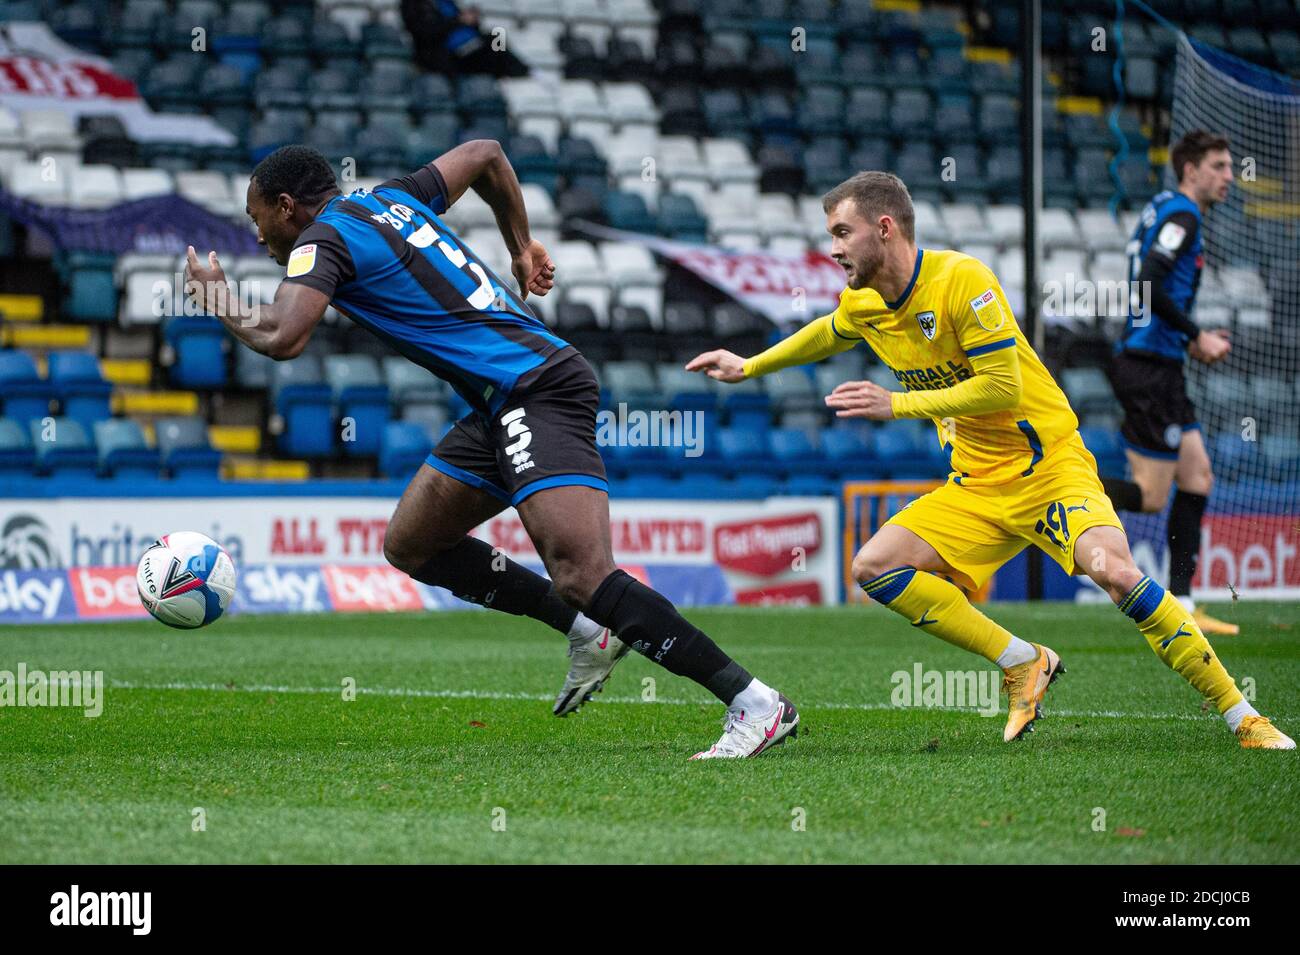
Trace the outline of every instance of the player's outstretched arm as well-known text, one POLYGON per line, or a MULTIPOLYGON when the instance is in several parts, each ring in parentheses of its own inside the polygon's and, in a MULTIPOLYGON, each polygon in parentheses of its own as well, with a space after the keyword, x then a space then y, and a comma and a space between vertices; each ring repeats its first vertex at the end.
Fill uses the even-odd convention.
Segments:
POLYGON ((715 350, 701 354, 686 365, 687 370, 704 372, 717 380, 733 383, 773 372, 792 365, 815 362, 853 347, 857 342, 836 334, 833 325, 833 315, 825 315, 814 320, 785 339, 755 356, 743 359, 726 350, 715 350))
POLYGON ((314 329, 321 319, 330 300, 323 292, 296 282, 281 282, 272 303, 257 303, 246 309, 231 290, 215 252, 209 252, 207 266, 201 264, 192 245, 187 251, 185 278, 185 292, 208 313, 218 318, 235 337, 249 347, 276 360, 287 360, 298 356, 305 347, 314 329))

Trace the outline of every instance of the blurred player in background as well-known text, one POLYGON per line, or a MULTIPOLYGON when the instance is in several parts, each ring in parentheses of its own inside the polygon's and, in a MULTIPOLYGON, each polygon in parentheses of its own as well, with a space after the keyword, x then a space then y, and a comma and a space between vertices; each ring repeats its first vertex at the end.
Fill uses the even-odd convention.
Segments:
POLYGON ((279 361, 300 355, 330 303, 409 359, 449 382, 473 409, 445 435, 405 490, 386 532, 385 557, 409 576, 483 606, 540 620, 568 636, 572 665, 553 711, 561 717, 579 708, 602 684, 629 647, 713 692, 728 708, 721 739, 694 758, 749 757, 796 735, 799 716, 790 701, 752 676, 681 615, 667 599, 614 565, 605 474, 594 433, 600 386, 591 367, 576 349, 550 332, 523 299, 551 291, 556 267, 540 242, 532 238, 518 178, 497 141, 477 140, 458 146, 410 175, 342 195, 326 158, 306 146, 282 146, 255 167, 247 191, 247 210, 271 256, 288 270, 272 302, 243 315, 213 252, 203 265, 189 248, 186 288, 244 344, 279 361), (521 291, 515 295, 439 217, 471 186, 494 211, 521 291), (550 581, 511 560, 468 532, 513 505, 550 576, 550 581))
POLYGON ((1157 656, 1215 705, 1244 748, 1292 749, 1295 745, 1247 702, 1184 607, 1135 565, 1123 527, 1100 483, 1095 461, 1078 435, 1077 420, 1065 396, 1022 334, 995 275, 980 261, 955 251, 919 250, 914 241, 914 208, 904 183, 888 172, 860 172, 824 196, 832 255, 846 271, 847 285, 837 309, 748 360, 722 349, 703 353, 686 366, 728 383, 827 358, 865 340, 907 390, 897 394, 868 381, 841 383, 825 401, 841 418, 932 418, 953 469, 948 483, 910 503, 873 535, 852 561, 852 574, 867 594, 927 632, 988 659, 1003 670, 1010 708, 1003 740, 1010 741, 1031 729, 1048 686, 1063 669, 1055 651, 1015 636, 975 608, 962 590, 973 591, 1030 542, 1049 554, 1069 575, 1087 574, 1133 620, 1157 656))
POLYGON ((1204 439, 1185 386, 1184 363, 1188 355, 1209 365, 1226 358, 1231 348, 1227 330, 1200 330, 1191 317, 1203 263, 1202 216, 1212 205, 1225 200, 1234 177, 1227 139, 1195 129, 1181 138, 1171 149, 1171 163, 1179 179, 1178 190, 1160 192, 1144 208, 1128 248, 1131 286, 1129 315, 1110 370, 1112 385, 1125 414, 1121 430, 1133 480, 1105 479, 1104 487, 1118 509, 1156 514, 1165 507, 1172 484, 1177 484, 1166 527, 1170 562, 1169 589, 1206 633, 1236 635, 1239 626, 1216 619, 1194 604, 1190 591, 1201 548, 1201 527, 1213 478, 1204 439))

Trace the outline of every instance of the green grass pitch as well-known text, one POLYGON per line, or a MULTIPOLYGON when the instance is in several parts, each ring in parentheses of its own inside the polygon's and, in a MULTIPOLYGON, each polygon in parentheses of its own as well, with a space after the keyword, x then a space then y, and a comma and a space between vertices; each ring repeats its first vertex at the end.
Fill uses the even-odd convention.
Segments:
MULTIPOLYGON (((882 608, 695 610, 688 615, 749 669, 796 701, 803 719, 801 737, 755 760, 690 763, 686 757, 716 740, 722 709, 702 691, 632 654, 615 672, 604 693, 574 717, 559 721, 548 712, 567 665, 562 637, 531 621, 488 613, 236 617, 197 633, 174 632, 152 622, 0 629, 0 668, 103 670, 107 688, 100 718, 61 708, 0 708, 0 862, 667 862, 1294 863, 1300 860, 1300 753, 1242 751, 1216 714, 1203 712, 1197 694, 1159 663, 1131 624, 1110 606, 993 605, 992 614, 1020 635, 1052 644, 1070 671, 1048 693, 1045 718, 1023 743, 1001 743, 1002 719, 968 711, 891 707, 895 671, 986 669, 985 663, 915 630, 882 608), (656 702, 643 701, 643 679, 655 678, 656 702), (359 688, 354 701, 342 699, 345 677, 359 688), (198 807, 207 828, 193 831, 198 807)), ((1292 735, 1300 734, 1300 605, 1246 604, 1216 610, 1242 624, 1243 636, 1213 641, 1234 677, 1253 681, 1259 709, 1292 735)))

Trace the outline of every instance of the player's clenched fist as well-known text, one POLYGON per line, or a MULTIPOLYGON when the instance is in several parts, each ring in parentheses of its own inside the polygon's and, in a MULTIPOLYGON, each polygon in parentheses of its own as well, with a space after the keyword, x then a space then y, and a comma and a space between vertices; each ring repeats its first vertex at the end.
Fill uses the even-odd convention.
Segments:
POLYGON ((891 392, 871 381, 853 381, 840 384, 825 399, 826 405, 836 410, 837 417, 860 417, 875 420, 888 420, 893 418, 891 392))
POLYGON ((703 372, 713 379, 728 383, 736 383, 745 380, 744 359, 728 350, 716 349, 699 355, 686 364, 686 371, 703 372))

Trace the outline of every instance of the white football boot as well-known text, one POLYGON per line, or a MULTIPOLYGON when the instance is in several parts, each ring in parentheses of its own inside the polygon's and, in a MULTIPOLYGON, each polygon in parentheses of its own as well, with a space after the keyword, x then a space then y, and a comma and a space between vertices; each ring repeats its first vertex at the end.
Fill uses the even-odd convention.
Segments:
POLYGON ((783 695, 777 693, 777 704, 767 714, 751 714, 739 708, 729 708, 724 719, 724 731, 717 743, 708 750, 697 753, 690 759, 737 758, 747 758, 756 756, 781 743, 788 737, 797 737, 799 716, 793 704, 783 695))
POLYGON ((605 627, 598 636, 576 647, 571 646, 569 652, 571 663, 567 676, 553 708, 554 715, 563 717, 575 712, 596 693, 601 691, 613 668, 630 648, 605 627))

